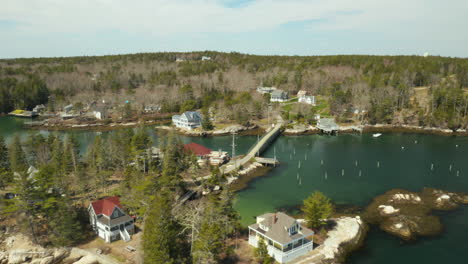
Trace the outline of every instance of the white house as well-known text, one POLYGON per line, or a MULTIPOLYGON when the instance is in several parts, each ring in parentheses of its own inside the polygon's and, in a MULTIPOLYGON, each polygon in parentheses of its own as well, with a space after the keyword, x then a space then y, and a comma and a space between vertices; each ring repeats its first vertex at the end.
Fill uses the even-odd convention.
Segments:
POLYGON ((131 239, 129 235, 134 234, 134 219, 124 212, 120 203, 119 197, 115 196, 116 197, 110 197, 93 202, 89 205, 88 209, 91 225, 96 234, 108 243, 116 240, 121 239, 127 242, 131 239))
POLYGON ((313 238, 314 232, 298 223, 297 220, 283 213, 280 212, 276 213, 267 213, 257 217, 256 224, 249 225, 249 244, 257 248, 260 240, 263 239, 267 246, 268 254, 280 263, 285 263, 293 260, 313 250, 313 238))
POLYGON ((298 102, 300 103, 304 103, 308 104, 313 105, 315 106, 316 102, 315 104, 315 96, 308 96, 304 95, 300 97, 299 96, 298 102))
POLYGON ((258 87, 257 87, 256 91, 261 94, 268 94, 266 93, 270 94, 277 89, 274 87, 264 87, 260 86, 258 87))
POLYGON ((174 115, 172 118, 173 124, 177 127, 186 129, 190 130, 201 126, 202 117, 200 113, 196 112, 188 111, 180 115, 174 115))
POLYGON ((206 56, 202 56, 201 60, 203 61, 207 61, 211 60, 211 57, 206 56))
POLYGON ((274 90, 271 94, 270 102, 286 102, 289 98, 288 93, 284 91, 280 90, 274 90))

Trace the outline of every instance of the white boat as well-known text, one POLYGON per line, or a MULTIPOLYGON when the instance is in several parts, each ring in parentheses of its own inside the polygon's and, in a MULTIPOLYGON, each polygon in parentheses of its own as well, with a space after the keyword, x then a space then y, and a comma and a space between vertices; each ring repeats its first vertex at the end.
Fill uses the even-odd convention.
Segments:
POLYGON ((374 135, 373 133, 373 137, 377 138, 375 137, 379 137, 383 134, 379 133, 375 133, 374 135))

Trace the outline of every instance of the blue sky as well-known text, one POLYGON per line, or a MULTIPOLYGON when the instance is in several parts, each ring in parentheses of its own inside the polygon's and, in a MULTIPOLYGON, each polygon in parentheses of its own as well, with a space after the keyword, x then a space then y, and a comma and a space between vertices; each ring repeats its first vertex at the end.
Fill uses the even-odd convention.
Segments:
POLYGON ((427 52, 432 55, 459 57, 468 57, 468 20, 466 14, 468 7, 468 0, 299 0, 88 0, 0 0, 0 58, 75 56, 167 51, 198 51, 202 50, 233 51, 255 54, 308 55, 357 54, 386 55, 421 55, 427 52))

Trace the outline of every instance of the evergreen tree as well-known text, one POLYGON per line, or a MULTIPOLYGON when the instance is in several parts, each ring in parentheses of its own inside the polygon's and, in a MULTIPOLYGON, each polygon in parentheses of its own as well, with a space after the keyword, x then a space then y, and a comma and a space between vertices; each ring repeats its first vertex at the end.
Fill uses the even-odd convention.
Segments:
POLYGON ((213 125, 211 121, 209 110, 206 106, 205 108, 202 109, 202 117, 203 115, 202 122, 202 128, 205 130, 211 130, 213 129, 213 125))
POLYGON ((274 260, 268 253, 267 245, 263 237, 259 239, 257 243, 258 243, 257 248, 255 248, 254 253, 257 263, 262 264, 273 264, 274 262, 274 260))
POLYGON ((9 152, 8 150, 11 169, 14 172, 20 172, 25 171, 29 168, 28 167, 24 151, 23 150, 21 141, 19 135, 16 135, 13 140, 9 147, 9 152))
POLYGON ((0 135, 0 169, 10 170, 10 162, 8 158, 8 150, 5 143, 4 139, 2 135, 0 135))
POLYGON ((74 208, 70 205, 70 201, 62 197, 58 197, 51 215, 48 216, 49 222, 49 239, 54 246, 70 246, 75 244, 82 239, 83 229, 80 223, 77 218, 77 214, 74 208))
POLYGON ((8 150, 5 144, 3 137, 0 135, 0 189, 5 187, 6 185, 12 181, 12 174, 10 168, 10 162, 8 158, 8 150))
POLYGON ((179 254, 180 250, 179 243, 179 234, 180 228, 172 214, 172 207, 170 195, 167 191, 160 191, 150 205, 145 220, 143 236, 144 264, 162 264, 183 263, 183 262, 179 254))
POLYGON ((163 145, 163 150, 164 156, 162 164, 162 175, 160 180, 162 188, 168 188, 174 191, 179 191, 183 189, 183 183, 182 178, 180 174, 185 167, 185 152, 181 144, 173 133, 170 133, 167 138, 163 145))
POLYGON ((324 225, 327 222, 323 220, 326 219, 332 214, 333 210, 333 206, 330 201, 323 193, 316 191, 304 201, 302 209, 305 215, 305 219, 307 220, 307 225, 311 228, 317 229, 324 225))

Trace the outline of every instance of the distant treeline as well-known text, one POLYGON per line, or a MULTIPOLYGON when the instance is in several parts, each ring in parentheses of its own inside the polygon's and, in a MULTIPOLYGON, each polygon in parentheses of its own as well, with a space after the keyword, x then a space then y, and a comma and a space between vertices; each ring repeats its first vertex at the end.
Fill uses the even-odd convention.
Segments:
MULTIPOLYGON (((344 120, 351 107, 356 107, 368 110, 367 120, 372 123, 390 123, 395 122, 425 125, 458 127, 466 122, 467 111, 468 59, 431 56, 366 56, 362 55, 312 56, 261 56, 236 53, 225 53, 206 51, 187 53, 144 53, 124 55, 54 58, 40 58, 0 60, 0 98, 13 94, 12 87, 24 82, 26 89, 32 89, 25 96, 13 96, 0 111, 10 110, 15 107, 29 107, 43 99, 31 100, 26 98, 37 98, 37 86, 28 84, 31 76, 39 76, 35 80, 43 80, 56 99, 58 104, 72 102, 76 96, 87 95, 91 98, 105 94, 109 98, 109 93, 114 95, 115 100, 119 100, 123 92, 135 102, 143 104, 156 103, 163 105, 163 110, 172 111, 186 109, 191 106, 208 107, 212 105, 201 104, 209 91, 217 91, 216 100, 221 104, 227 103, 220 98, 252 90, 258 85, 275 86, 293 93, 303 89, 314 95, 320 95, 329 99, 331 114, 344 120), (427 102, 412 102, 411 98, 415 96, 413 87, 428 87, 427 102), (187 86, 193 87, 188 97, 186 91, 187 86), (209 56, 208 60, 201 59, 209 56)), ((265 111, 266 107, 262 106, 249 109, 249 111, 265 111)), ((266 113, 258 112, 259 116, 266 113)))

